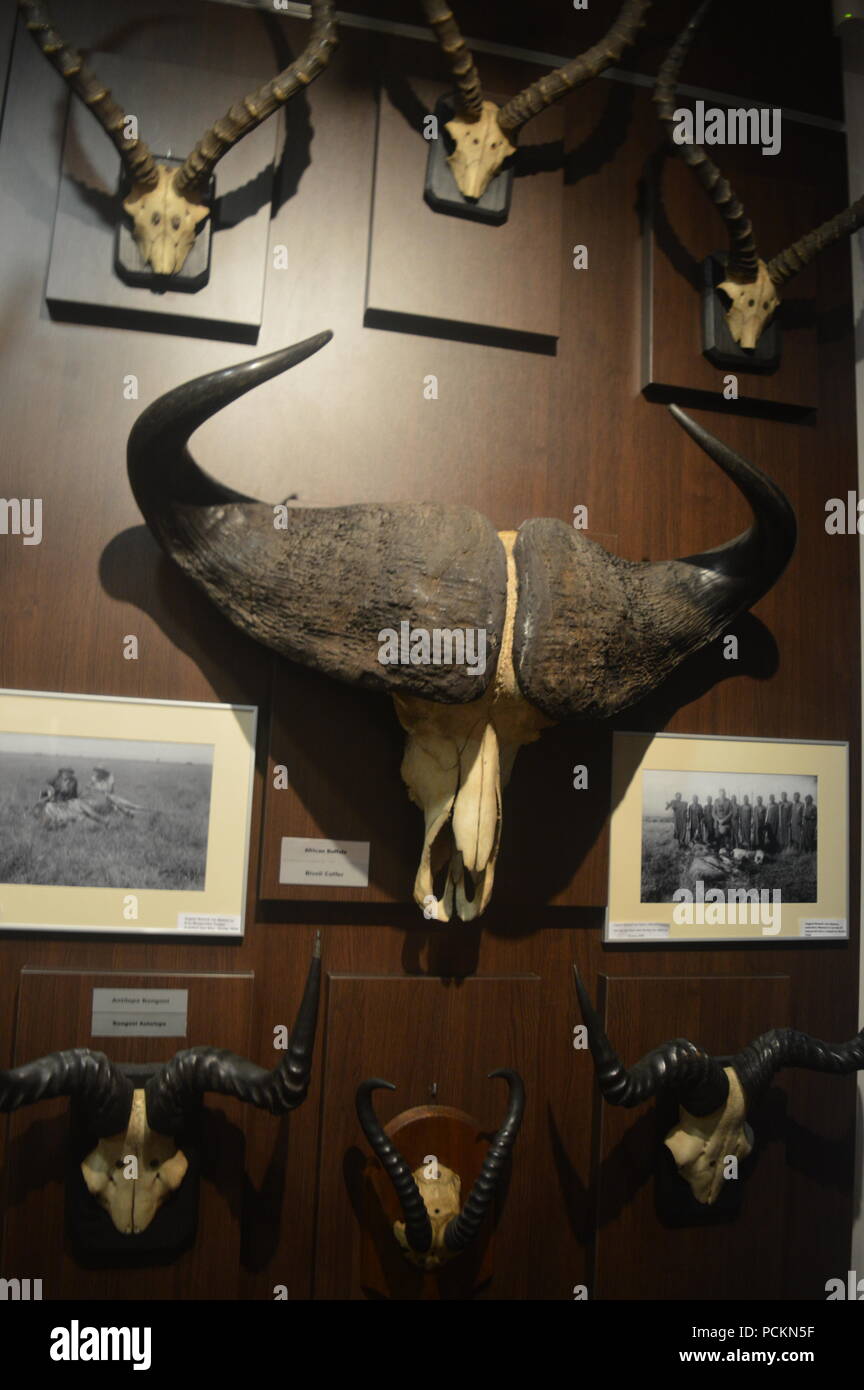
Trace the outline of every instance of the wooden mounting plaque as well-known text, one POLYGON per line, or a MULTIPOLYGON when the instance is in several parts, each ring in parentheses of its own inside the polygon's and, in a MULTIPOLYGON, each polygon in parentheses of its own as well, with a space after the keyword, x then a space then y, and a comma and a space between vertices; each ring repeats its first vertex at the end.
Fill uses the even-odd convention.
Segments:
MULTIPOLYGON (((671 156, 662 165, 662 174, 647 185, 643 213, 643 309, 642 388, 651 398, 698 406, 714 406, 734 410, 737 404, 723 397, 728 375, 737 376, 738 402, 751 410, 780 418, 799 419, 819 406, 815 304, 818 268, 814 265, 793 279, 783 291, 776 319, 780 329, 780 365, 770 373, 745 371, 743 367, 713 366, 703 354, 702 259, 722 247, 723 227, 687 168, 671 156), (685 325, 686 332, 669 330, 672 324, 685 325), (706 234, 719 244, 706 246, 706 234), (694 247, 705 248, 696 255, 689 250, 694 247)), ((736 174, 736 190, 752 213, 765 247, 780 248, 795 236, 789 228, 805 229, 820 222, 820 210, 812 186, 786 180, 777 185, 770 200, 766 198, 764 178, 736 174)))
MULTIPOLYGON (((521 177, 515 165, 510 211, 506 223, 498 227, 434 211, 424 199, 428 146, 422 134, 394 105, 383 90, 380 97, 365 320, 366 325, 441 337, 459 338, 553 354, 560 330, 563 175, 559 167, 521 177)), ((554 144, 562 138, 563 119, 560 107, 551 107, 527 125, 520 147, 525 161, 533 146, 554 144)), ((431 114, 445 88, 419 79, 410 86, 431 114)))
MULTIPOLYGON (((700 1299, 779 1299, 782 1295, 784 1244, 785 1146, 782 1139, 782 1098, 772 1087, 748 1116, 757 1140, 753 1154, 742 1167, 740 1208, 731 1214, 705 1207, 704 1220, 678 1224, 660 1202, 659 1166, 664 1163, 675 1183, 680 1183, 662 1140, 676 1119, 678 1106, 670 1097, 632 1111, 600 1102, 598 1164, 594 1179, 598 1196, 594 1298, 625 1299, 644 1297, 645 1269, 620 1259, 620 1249, 650 1249, 657 1276, 653 1298, 682 1301, 693 1297, 693 1272, 697 1270, 700 1299)), ((688 1038, 716 1056, 730 1056, 768 1029, 791 1025, 791 979, 786 975, 637 978, 601 975, 599 1004, 609 1040, 627 1066, 671 1037, 688 1038)), ((589 1051, 573 1053, 585 1068, 593 1066, 589 1051)))
MULTIPOLYGON (((56 1099, 21 1108, 10 1117, 7 1175, 8 1206, 2 1254, 3 1274, 42 1278, 44 1299, 121 1299, 236 1298, 239 1274, 246 1107, 232 1099, 208 1095, 202 1117, 202 1167, 196 1243, 173 1257, 136 1255, 129 1259, 76 1259, 64 1228, 64 1187, 69 1131, 68 1100, 56 1099), (40 1268, 31 1271, 31 1251, 40 1250, 40 1268)), ((254 979, 253 973, 75 971, 28 969, 21 970, 13 1066, 73 1046, 94 1048, 118 1063, 160 1063, 190 1045, 211 1044, 248 1056, 254 979), (188 989, 188 1025, 186 1038, 90 1036, 93 988, 188 989)))
MULTIPOLYGON (((437 1276, 425 1276, 403 1259, 387 1222, 400 1214, 375 1198, 371 1238, 368 1205, 370 1153, 352 1102, 360 1081, 376 1076, 392 1082, 397 1090, 375 1092, 376 1112, 385 1128, 408 1108, 409 1117, 428 1110, 463 1117, 491 1138, 506 1113, 507 1082, 488 1078, 491 1071, 504 1067, 518 1070, 525 1084, 527 1110, 496 1210, 494 1268, 512 1267, 529 1237, 529 1198, 536 1129, 545 1113, 542 1082, 538 1074, 538 1050, 542 1028, 543 982, 537 975, 474 977, 458 980, 333 974, 329 976, 321 1137, 321 1182, 318 1212, 316 1299, 417 1299, 495 1297, 493 1271, 467 1251, 437 1276)), ((484 1154, 473 1129, 462 1138, 435 1119, 428 1130, 419 1122, 416 1136, 405 1136, 407 1161, 432 1153, 463 1176, 463 1185, 484 1154)))
MULTIPOLYGON (((485 1220, 475 1242, 436 1273, 424 1273, 408 1262, 393 1233, 393 1223, 404 1218, 392 1185, 377 1160, 370 1156, 366 1174, 362 1274, 363 1288, 384 1298, 407 1297, 422 1301, 468 1299, 491 1278, 494 1213, 485 1220)), ((413 1172, 431 1157, 460 1175, 463 1205, 480 1173, 489 1145, 489 1134, 468 1114, 450 1106, 417 1106, 398 1115, 384 1128, 413 1172)))
MULTIPOLYGON (((120 163, 109 138, 79 102, 70 99, 46 293, 51 316, 73 321, 171 332, 250 343, 256 342, 262 318, 278 120, 263 123, 228 152, 215 171, 215 212, 207 224, 212 244, 209 282, 194 293, 168 289, 162 292, 124 283, 114 269, 116 224, 124 216, 116 193, 120 163)), ((129 60, 102 53, 93 55, 94 68, 129 110, 139 116, 141 134, 156 158, 185 156, 204 132, 241 94, 245 85, 251 90, 261 79, 207 69, 129 60)))

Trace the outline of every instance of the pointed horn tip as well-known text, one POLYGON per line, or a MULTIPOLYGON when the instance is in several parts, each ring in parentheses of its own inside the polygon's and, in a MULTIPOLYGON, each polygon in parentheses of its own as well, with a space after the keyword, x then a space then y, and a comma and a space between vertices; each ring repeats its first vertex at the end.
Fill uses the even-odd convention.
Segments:
POLYGON ((312 954, 313 960, 321 960, 322 950, 322 936, 320 930, 316 932, 312 954))
POLYGON ((362 1093, 367 1094, 376 1089, 386 1089, 394 1092, 397 1088, 395 1084, 380 1078, 372 1078, 361 1082, 358 1088, 358 1093, 362 1093))

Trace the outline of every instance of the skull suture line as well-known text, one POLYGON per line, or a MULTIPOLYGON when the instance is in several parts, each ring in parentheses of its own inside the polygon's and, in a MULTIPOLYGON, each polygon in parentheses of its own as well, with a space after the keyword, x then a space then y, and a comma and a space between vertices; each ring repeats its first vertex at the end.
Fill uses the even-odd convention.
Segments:
POLYGON ((54 27, 44 5, 37 0, 17 0, 25 25, 43 54, 100 123, 117 149, 131 186, 122 206, 132 219, 134 239, 143 258, 156 274, 167 276, 180 272, 194 243, 198 228, 211 211, 205 200, 209 182, 217 163, 236 143, 266 120, 325 70, 337 41, 332 0, 311 0, 312 30, 309 43, 298 59, 269 82, 234 105, 204 135, 181 167, 175 169, 156 162, 146 144, 129 130, 134 125, 76 51, 70 48, 54 27))
POLYGON ((624 50, 633 43, 652 0, 625 0, 618 17, 604 38, 580 56, 535 82, 500 108, 483 96, 479 73, 446 0, 423 0, 423 8, 454 76, 457 114, 445 127, 455 146, 447 160, 461 194, 473 200, 480 199, 507 159, 516 152, 516 143, 521 127, 547 107, 594 78, 619 59, 624 50))
POLYGON ((864 1069, 864 1029, 848 1043, 828 1044, 791 1028, 775 1029, 760 1036, 733 1057, 713 1058, 697 1045, 682 1038, 664 1043, 626 1069, 609 1041, 575 967, 576 987, 601 1094, 611 1104, 630 1108, 664 1092, 679 1096, 679 1119, 664 1140, 681 1175, 700 1204, 711 1205, 717 1201, 727 1177, 726 1162, 730 1157, 740 1162, 753 1150, 754 1136, 746 1119, 747 1111, 782 1068, 795 1067, 842 1076, 864 1069))
POLYGON ((490 1073, 490 1078, 503 1078, 508 1082, 509 1098, 505 1119, 491 1141, 479 1175, 463 1207, 461 1201, 461 1178, 453 1170, 439 1163, 434 1177, 422 1165, 412 1172, 376 1116, 372 1098, 375 1089, 396 1090, 392 1083, 376 1078, 361 1083, 356 1094, 357 1115, 367 1140, 391 1182, 403 1212, 404 1220, 395 1222, 392 1230, 407 1260, 426 1273, 436 1272, 475 1240, 499 1188, 522 1122, 525 1101, 524 1084, 519 1074, 511 1070, 501 1069, 490 1073))
POLYGON ((726 224, 729 241, 727 278, 716 287, 730 300, 725 316, 732 338, 741 348, 754 349, 780 303, 778 292, 789 279, 806 267, 820 252, 864 225, 864 194, 838 215, 811 231, 766 263, 758 254, 751 224, 741 203, 715 163, 699 144, 678 143, 673 134, 676 127, 677 85, 680 68, 712 0, 705 0, 681 33, 659 71, 653 98, 673 149, 692 170, 726 224))
POLYGON ((160 544, 242 631, 292 660, 347 683, 390 693, 409 736, 403 774, 425 813, 425 838, 414 898, 436 920, 448 920, 453 908, 465 921, 479 914, 489 900, 500 838, 502 791, 518 748, 536 738, 543 725, 567 719, 602 720, 624 711, 654 690, 689 656, 727 631, 728 622, 766 593, 782 572, 795 546, 796 520, 785 495, 769 478, 676 408, 674 418, 736 485, 754 511, 751 529, 716 549, 674 561, 635 563, 618 558, 558 519, 534 519, 501 536, 480 514, 463 507, 434 504, 382 504, 286 509, 287 526, 274 527, 274 508, 222 486, 196 466, 185 446, 192 432, 225 404, 318 351, 332 336, 326 332, 283 351, 205 376, 170 392, 144 410, 131 431, 128 447, 129 478, 140 509, 160 544), (485 631, 487 660, 483 678, 461 665, 380 664, 380 633, 407 621, 412 632, 485 631), (430 887, 441 858, 449 861, 443 888, 430 887))
POLYGON ((279 1116, 301 1106, 308 1092, 320 995, 321 968, 320 937, 315 944, 304 993, 283 1060, 272 1072, 224 1049, 201 1046, 178 1052, 170 1061, 154 1069, 143 1087, 134 1086, 123 1070, 102 1054, 83 1047, 56 1052, 9 1071, 0 1071, 0 1112, 13 1111, 46 1098, 69 1096, 84 1128, 99 1141, 81 1162, 81 1172, 89 1192, 107 1212, 113 1225, 121 1234, 133 1236, 146 1230, 164 1203, 182 1186, 189 1164, 177 1141, 206 1092, 231 1096, 279 1116))

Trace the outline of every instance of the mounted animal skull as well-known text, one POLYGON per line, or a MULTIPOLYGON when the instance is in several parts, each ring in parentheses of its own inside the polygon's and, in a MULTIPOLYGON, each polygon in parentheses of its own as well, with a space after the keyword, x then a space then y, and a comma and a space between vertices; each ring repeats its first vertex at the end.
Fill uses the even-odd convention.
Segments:
POLYGON ((53 1053, 10 1071, 0 1071, 0 1113, 58 1096, 69 1096, 84 1127, 99 1140, 80 1165, 86 1187, 107 1212, 115 1228, 125 1236, 144 1232, 165 1202, 182 1185, 189 1164, 178 1140, 206 1092, 229 1095, 279 1116, 297 1108, 306 1098, 311 1070, 320 991, 320 936, 316 942, 303 997, 284 1058, 272 1072, 224 1049, 200 1045, 180 1052, 150 1075, 143 1087, 136 1087, 123 1070, 103 1054, 82 1047, 53 1053))
POLYGON ((199 226, 211 212, 205 197, 215 165, 236 143, 266 120, 325 69, 337 42, 332 0, 311 0, 312 30, 309 44, 298 59, 264 86, 243 98, 208 130, 179 169, 157 164, 144 141, 129 135, 130 120, 82 59, 55 30, 44 5, 35 0, 17 0, 24 22, 43 54, 101 124, 118 151, 131 186, 122 206, 132 219, 134 238, 144 260, 159 275, 171 276, 181 270, 194 243, 199 226))
POLYGON ((720 547, 679 560, 637 564, 614 556, 558 519, 535 519, 499 536, 486 518, 464 507, 434 504, 367 504, 329 508, 276 508, 224 487, 199 469, 185 447, 192 432, 227 403, 320 350, 333 335, 324 333, 285 350, 201 377, 166 394, 146 409, 134 424, 128 443, 129 479, 139 507, 160 544, 239 629, 288 658, 341 681, 390 694, 409 737, 402 774, 426 814, 423 852, 414 897, 428 916, 447 922, 454 907, 463 921, 478 916, 490 899, 500 836, 503 791, 519 746, 536 738, 542 726, 567 719, 599 720, 618 714, 653 691, 689 656, 725 632, 730 621, 768 590, 782 572, 795 546, 796 522, 786 497, 770 479, 673 406, 675 419, 737 486, 755 513, 752 528, 720 547), (483 675, 464 664, 381 664, 381 635, 404 624, 420 634, 483 632, 487 659, 483 675), (446 873, 443 888, 432 887, 437 871, 446 873))
POLYGON ((699 144, 679 143, 674 137, 678 78, 681 66, 712 0, 705 0, 680 35, 659 71, 653 98, 673 149, 691 169, 726 223, 729 240, 727 278, 716 287, 730 300, 725 315, 732 339, 742 348, 753 349, 779 306, 779 290, 826 248, 864 225, 864 196, 767 262, 759 257, 751 223, 727 180, 699 144))
POLYGON ((422 0, 425 14, 439 41, 455 79, 457 114, 445 127, 455 146, 447 160, 458 188, 464 197, 479 200, 506 160, 515 153, 520 129, 533 117, 571 91, 582 86, 617 61, 634 40, 652 0, 626 0, 615 22, 602 40, 574 60, 538 80, 501 107, 484 98, 477 69, 446 0, 422 0))
POLYGON ((405 1220, 394 1223, 394 1234, 406 1258, 425 1273, 435 1272, 475 1240, 500 1184, 521 1125, 525 1102, 524 1085, 518 1073, 509 1069, 490 1072, 490 1078, 501 1077, 509 1083, 509 1101, 505 1119, 491 1142, 480 1173, 463 1208, 461 1204, 461 1178, 452 1170, 438 1163, 436 1177, 428 1176, 425 1166, 418 1167, 413 1173, 378 1120, 373 1107, 372 1094, 376 1089, 396 1090, 391 1083, 376 1078, 362 1082, 356 1094, 357 1115, 365 1136, 395 1189, 405 1220))
POLYGON ((601 1093, 609 1103, 630 1108, 666 1091, 679 1096, 679 1120, 663 1141, 697 1201, 707 1206, 716 1202, 723 1188, 725 1159, 732 1157, 740 1161, 753 1150, 753 1133, 746 1120, 747 1110, 783 1067, 796 1067, 843 1076, 864 1068, 864 1029, 847 1044, 828 1044, 791 1028, 775 1029, 763 1034, 732 1058, 713 1058, 698 1046, 682 1038, 664 1043, 626 1070, 610 1043, 575 967, 576 986, 601 1093))

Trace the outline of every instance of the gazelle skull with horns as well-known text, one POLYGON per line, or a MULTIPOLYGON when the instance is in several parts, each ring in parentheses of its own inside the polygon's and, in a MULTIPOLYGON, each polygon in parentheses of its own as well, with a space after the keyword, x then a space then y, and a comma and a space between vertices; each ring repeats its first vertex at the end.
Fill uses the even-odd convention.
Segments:
POLYGON ((791 1028, 774 1029, 760 1036, 734 1056, 713 1058, 700 1047, 682 1038, 663 1043, 629 1068, 625 1068, 606 1035, 575 967, 576 986, 601 1093, 610 1104, 633 1108, 664 1092, 679 1097, 679 1120, 663 1141, 697 1201, 706 1206, 716 1202, 723 1188, 725 1158, 732 1157, 740 1161, 752 1152, 754 1137, 747 1120, 747 1111, 780 1070, 789 1066, 843 1076, 864 1069, 864 1029, 848 1043, 829 1044, 791 1028))
POLYGON ((367 1140, 391 1182, 399 1201, 405 1220, 394 1224, 394 1234, 407 1260, 425 1272, 435 1272, 474 1242, 494 1200, 521 1125, 525 1102, 524 1083, 516 1071, 501 1069, 489 1074, 490 1078, 504 1078, 509 1085, 509 1101, 504 1121, 492 1139, 480 1173, 464 1205, 461 1201, 461 1178, 452 1170, 438 1163, 436 1177, 428 1177, 423 1165, 412 1172, 376 1116, 371 1095, 377 1089, 396 1090, 393 1084, 377 1078, 361 1082, 356 1095, 357 1114, 367 1140))
POLYGON ((533 117, 572 90, 582 86, 619 60, 625 48, 632 44, 652 0, 626 0, 614 24, 601 41, 575 59, 535 82, 500 107, 484 97, 477 68, 446 0, 422 0, 425 14, 449 63, 455 82, 457 114, 445 127, 456 147, 447 159, 458 188, 465 198, 480 199, 507 158, 514 154, 520 129, 533 117))
POLYGON ((820 252, 864 225, 864 196, 766 262, 759 256, 751 222, 726 178, 700 145, 680 142, 674 137, 677 83, 681 66, 712 0, 705 0, 679 36, 659 71, 653 98, 672 146, 696 176, 726 224, 729 241, 727 276, 717 287, 730 301, 725 316, 732 338, 741 348, 754 349, 780 303, 779 292, 789 279, 806 267, 820 252))
POLYGON ((174 169, 156 162, 144 141, 128 134, 130 123, 126 114, 80 57, 54 28, 44 5, 37 0, 17 0, 24 22, 42 53, 101 124, 118 151, 132 187, 122 205, 132 220, 134 238, 143 258, 156 274, 169 276, 180 272, 194 243, 199 225, 211 212, 204 200, 215 165, 237 142, 261 124, 325 69, 337 42, 332 0, 311 0, 312 32, 309 43, 298 59, 276 77, 232 106, 203 136, 181 167, 174 169))
POLYGON ((9 1071, 0 1071, 0 1112, 12 1111, 44 1099, 69 1096, 87 1132, 99 1138, 95 1148, 82 1160, 81 1171, 88 1190, 105 1209, 116 1229, 126 1236, 144 1232, 168 1198, 182 1185, 189 1164, 177 1140, 206 1092, 229 1095, 279 1116, 294 1110, 307 1098, 319 1004, 321 971, 320 942, 317 938, 302 1000, 283 1060, 272 1072, 224 1049, 200 1045, 177 1053, 168 1063, 155 1068, 143 1087, 135 1087, 124 1071, 101 1053, 79 1048, 53 1053, 9 1071))
POLYGON ((717 548, 679 560, 633 563, 611 554, 559 519, 534 519, 499 535, 485 517, 462 506, 433 504, 375 504, 287 509, 286 525, 277 527, 274 507, 227 488, 199 469, 185 447, 191 434, 220 408, 320 350, 332 336, 326 332, 282 351, 201 377, 170 392, 144 410, 129 435, 128 464, 131 486, 146 521, 165 550, 241 630, 289 659, 347 683, 391 694, 409 737, 402 773, 426 818, 423 853, 414 898, 428 915, 447 922, 454 909, 464 921, 480 915, 490 899, 500 838, 503 792, 517 751, 547 724, 569 719, 600 720, 618 714, 652 692, 690 655, 712 641, 776 582, 794 549, 797 523, 786 497, 770 479, 673 406, 674 418, 740 490, 755 514, 750 530, 717 548), (381 632, 405 622, 414 633, 484 630, 488 655, 483 676, 461 665, 380 664, 381 632), (444 888, 436 891, 435 874, 445 868, 444 888))

